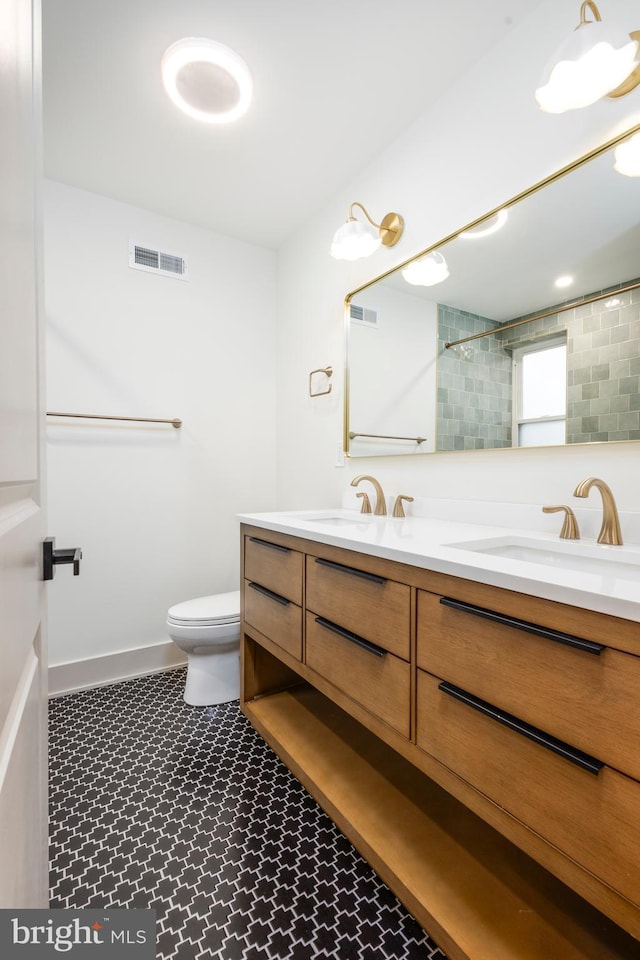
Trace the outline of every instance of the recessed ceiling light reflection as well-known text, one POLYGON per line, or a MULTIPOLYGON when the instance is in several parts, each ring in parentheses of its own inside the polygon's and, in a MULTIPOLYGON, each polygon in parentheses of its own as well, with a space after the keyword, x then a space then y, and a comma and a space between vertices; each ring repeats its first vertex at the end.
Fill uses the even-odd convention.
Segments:
POLYGON ((502 209, 493 216, 475 227, 460 233, 460 237, 467 239, 474 239, 488 236, 498 231, 506 222, 508 218, 508 210, 502 209))
POLYGON ((574 277, 570 275, 560 275, 554 282, 554 286, 561 289, 566 288, 572 285, 574 281, 574 277))

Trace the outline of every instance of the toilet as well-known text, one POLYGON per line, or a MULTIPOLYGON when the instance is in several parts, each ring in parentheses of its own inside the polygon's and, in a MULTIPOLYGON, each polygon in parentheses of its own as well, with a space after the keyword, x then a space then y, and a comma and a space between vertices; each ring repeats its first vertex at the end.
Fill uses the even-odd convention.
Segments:
POLYGON ((231 592, 202 597, 176 604, 167 611, 167 625, 169 636, 188 657, 188 665, 184 699, 189 705, 204 706, 223 703, 239 698, 240 590, 231 592))

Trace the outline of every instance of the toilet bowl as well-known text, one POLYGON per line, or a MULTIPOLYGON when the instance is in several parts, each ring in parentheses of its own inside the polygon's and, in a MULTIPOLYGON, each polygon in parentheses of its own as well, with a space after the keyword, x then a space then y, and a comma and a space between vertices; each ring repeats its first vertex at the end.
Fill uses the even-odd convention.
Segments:
POLYGON ((193 599, 176 604, 169 609, 166 622, 170 637, 187 656, 188 665, 184 696, 185 701, 190 705, 203 706, 223 703, 239 698, 240 590, 193 599))

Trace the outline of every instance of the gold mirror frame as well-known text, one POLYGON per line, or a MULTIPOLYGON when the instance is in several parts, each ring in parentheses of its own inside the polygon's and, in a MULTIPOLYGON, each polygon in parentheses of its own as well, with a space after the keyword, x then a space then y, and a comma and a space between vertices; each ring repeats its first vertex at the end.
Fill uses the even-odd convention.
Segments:
MULTIPOLYGON (((470 231, 495 217, 500 211, 510 208, 570 174, 586 164, 611 151, 617 146, 640 132, 640 122, 556 171, 535 184, 441 239, 348 293, 344 300, 345 320, 345 359, 344 382, 343 433, 343 448, 346 455, 351 457, 350 448, 351 433, 349 416, 350 398, 349 344, 350 319, 350 305, 354 297, 379 282, 398 273, 410 264, 434 251, 438 250, 466 231, 470 231)), ((419 437, 386 437, 375 434, 357 434, 357 436, 379 437, 383 439, 412 439, 419 443, 424 439, 419 437)), ((405 450, 398 454, 366 453, 363 457, 410 455, 418 455, 405 450)), ((601 294, 592 297, 586 296, 578 298, 574 304, 587 304, 597 299, 601 294)), ((483 448, 483 452, 493 449, 506 449, 519 450, 523 447, 513 446, 509 447, 483 448)), ((442 451, 432 450, 419 455, 434 453, 469 452, 470 451, 442 451)), ((530 322, 535 317, 529 317, 516 323, 530 322)), ((640 442, 635 440, 617 442, 640 442)), ((566 310, 572 305, 567 304, 566 310)), ((582 445, 577 443, 570 446, 582 445)))

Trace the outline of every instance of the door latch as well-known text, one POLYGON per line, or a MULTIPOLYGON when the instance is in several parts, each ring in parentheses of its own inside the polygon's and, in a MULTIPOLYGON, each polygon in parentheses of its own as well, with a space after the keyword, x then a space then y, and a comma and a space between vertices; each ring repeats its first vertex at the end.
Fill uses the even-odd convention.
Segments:
POLYGON ((55 537, 49 537, 44 539, 43 544, 43 581, 53 580, 55 573, 55 566, 61 564, 73 564, 73 575, 76 576, 80 574, 80 563, 82 556, 82 548, 55 549, 55 537))

